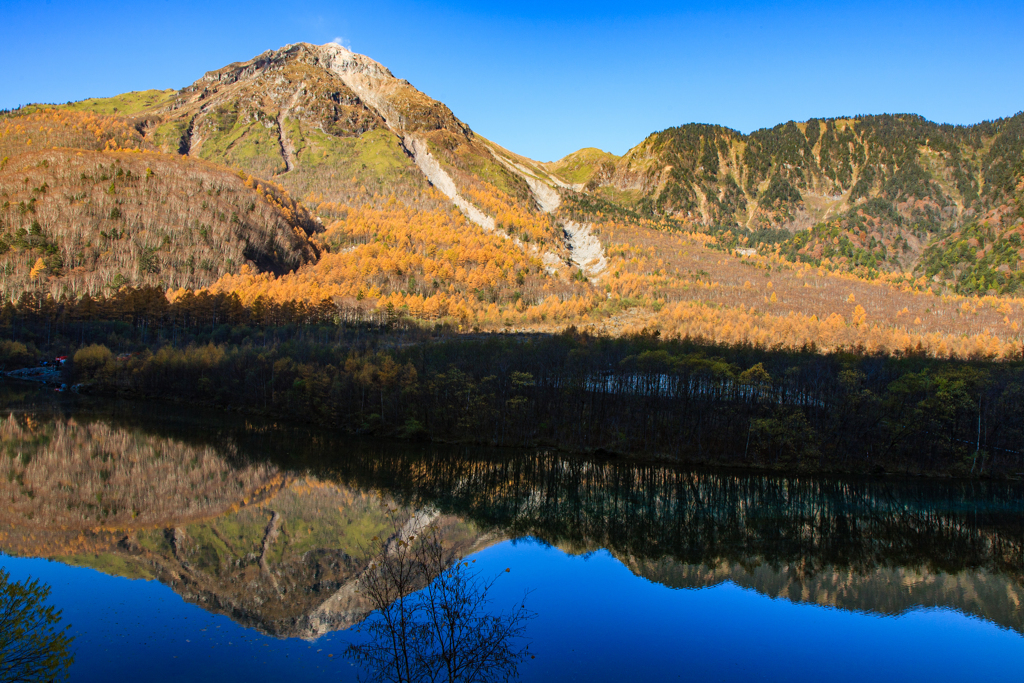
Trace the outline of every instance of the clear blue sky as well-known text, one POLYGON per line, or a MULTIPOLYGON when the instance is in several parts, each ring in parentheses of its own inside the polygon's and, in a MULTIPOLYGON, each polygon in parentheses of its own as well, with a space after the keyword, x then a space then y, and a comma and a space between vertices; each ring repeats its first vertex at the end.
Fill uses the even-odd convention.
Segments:
POLYGON ((718 123, 746 132, 790 120, 865 113, 914 112, 939 122, 968 123, 1011 115, 1024 109, 1024 1, 876 3, 630 2, 451 1, 431 3, 409 0, 314 1, 229 3, 159 0, 129 3, 53 0, 1 0, 0 15, 0 109, 32 102, 60 102, 150 88, 183 87, 208 71, 293 42, 325 43, 339 37, 354 50, 371 56, 431 96, 444 102, 476 131, 517 152, 543 161, 590 145, 620 154, 654 131, 689 122, 718 123))

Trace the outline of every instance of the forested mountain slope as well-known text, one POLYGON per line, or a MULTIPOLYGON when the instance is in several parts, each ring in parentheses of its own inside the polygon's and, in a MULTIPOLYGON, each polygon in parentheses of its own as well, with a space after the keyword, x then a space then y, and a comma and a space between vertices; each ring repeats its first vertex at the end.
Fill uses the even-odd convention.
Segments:
MULTIPOLYGON (((937 270, 920 261, 925 248, 936 241, 933 251, 949 252, 939 241, 966 226, 979 225, 988 214, 1013 201, 1024 170, 1024 113, 972 126, 939 125, 914 115, 884 115, 791 122, 745 135, 721 126, 690 124, 654 133, 613 164, 601 164, 586 182, 585 189, 592 194, 644 215, 664 217, 716 232, 728 246, 753 246, 759 242, 778 243, 789 259, 834 266, 868 276, 876 272, 904 272, 933 277, 937 270), (800 231, 792 239, 785 233, 800 231)), ((966 259, 946 259, 946 265, 957 269, 966 259)), ((958 281, 947 267, 945 280, 958 281)))
MULTIPOLYGON (((299 43, 214 71, 179 92, 153 91, 89 100, 35 113, 29 108, 13 113, 22 123, 12 128, 5 151, 15 155, 40 147, 160 150, 167 157, 189 157, 232 166, 262 188, 289 189, 321 218, 329 233, 323 244, 330 258, 290 258, 278 248, 281 264, 244 258, 247 245, 197 255, 175 248, 175 234, 147 236, 143 265, 130 270, 128 255, 108 265, 100 279, 105 284, 157 285, 176 290, 211 286, 253 297, 367 300, 367 306, 391 304, 432 317, 476 318, 475 310, 569 304, 569 315, 577 315, 594 292, 584 278, 570 279, 571 252, 563 228, 552 214, 559 201, 554 180, 538 165, 477 136, 442 104, 426 96, 376 62, 335 45, 315 46, 299 43), (45 120, 30 130, 23 123, 34 116, 87 121, 53 137, 45 120), (186 263, 186 274, 154 266, 151 256, 162 248, 161 263, 186 263), (309 265, 294 277, 278 277, 304 263, 309 265)), ((30 266, 12 282, 12 291, 38 288, 30 266)), ((208 231, 213 222, 181 220, 188 245, 196 229, 208 231)), ((211 209, 212 215, 245 218, 242 205, 211 209)), ((307 235, 318 229, 300 205, 288 206, 303 219, 307 235)), ((103 206, 105 219, 126 210, 103 206)), ((66 288, 80 294, 81 282, 66 288)), ((80 216, 62 216, 74 225, 80 216)), ((70 264, 78 251, 63 256, 70 264)))
POLYGON ((1021 259, 1024 255, 1022 240, 1024 233, 1024 180, 1018 182, 1012 197, 962 226, 956 226, 939 235, 924 251, 918 270, 928 280, 946 285, 962 294, 982 294, 989 292, 1019 294, 1024 287, 1024 273, 1021 269, 1021 259))

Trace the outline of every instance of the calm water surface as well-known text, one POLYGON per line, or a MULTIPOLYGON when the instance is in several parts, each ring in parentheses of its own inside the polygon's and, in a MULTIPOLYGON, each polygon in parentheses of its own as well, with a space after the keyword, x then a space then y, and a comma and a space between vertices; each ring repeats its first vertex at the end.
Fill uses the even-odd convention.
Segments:
POLYGON ((348 645, 368 643, 374 607, 359 587, 374 558, 375 539, 395 534, 393 524, 420 532, 429 528, 483 577, 497 576, 489 606, 496 614, 525 601, 535 617, 525 625, 529 654, 518 668, 523 681, 766 680, 1024 681, 1024 491, 1019 485, 765 476, 574 458, 552 453, 383 443, 187 410, 52 397, 29 388, 0 386, 0 538, 0 564, 16 581, 33 576, 47 583, 75 639, 71 680, 274 681, 297 676, 310 681, 370 678, 345 655, 348 645))

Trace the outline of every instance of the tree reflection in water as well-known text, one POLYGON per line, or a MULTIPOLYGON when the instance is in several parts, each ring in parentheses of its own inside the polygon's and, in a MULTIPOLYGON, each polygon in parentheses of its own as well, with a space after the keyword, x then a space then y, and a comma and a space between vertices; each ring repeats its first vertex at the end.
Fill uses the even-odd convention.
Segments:
POLYGON ((36 579, 22 582, 11 582, 9 573, 0 568, 0 681, 7 683, 63 680, 67 678, 67 671, 75 659, 69 649, 73 638, 67 634, 70 625, 60 628, 61 612, 44 604, 50 593, 50 588, 36 579))
POLYGON ((394 532, 390 539, 373 538, 381 544, 374 561, 361 579, 360 589, 376 610, 360 629, 370 634, 368 643, 349 645, 347 655, 375 673, 375 680, 403 683, 425 682, 470 683, 513 680, 517 678, 519 665, 530 653, 524 637, 527 622, 536 615, 525 607, 525 598, 510 610, 494 614, 490 613, 491 591, 500 575, 487 579, 472 567, 475 561, 458 558, 443 543, 428 515, 418 515, 404 525, 399 524, 396 510, 388 510, 394 532))

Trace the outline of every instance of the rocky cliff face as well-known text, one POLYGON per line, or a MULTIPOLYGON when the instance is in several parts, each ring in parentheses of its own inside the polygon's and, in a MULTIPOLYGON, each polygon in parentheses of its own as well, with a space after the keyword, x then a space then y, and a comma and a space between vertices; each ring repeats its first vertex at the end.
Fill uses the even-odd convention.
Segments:
POLYGON ((389 70, 368 57, 354 53, 343 47, 330 43, 319 47, 306 45, 298 46, 303 53, 301 59, 307 63, 315 64, 335 74, 377 112, 392 130, 399 134, 445 130, 459 136, 471 135, 469 127, 457 119, 447 106, 426 96, 405 80, 395 78, 389 70))

